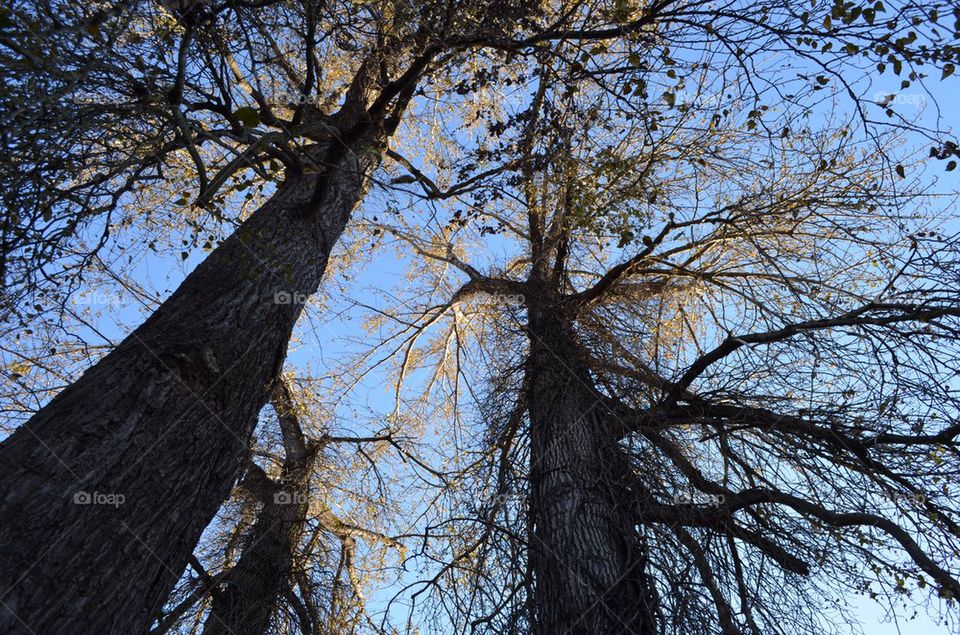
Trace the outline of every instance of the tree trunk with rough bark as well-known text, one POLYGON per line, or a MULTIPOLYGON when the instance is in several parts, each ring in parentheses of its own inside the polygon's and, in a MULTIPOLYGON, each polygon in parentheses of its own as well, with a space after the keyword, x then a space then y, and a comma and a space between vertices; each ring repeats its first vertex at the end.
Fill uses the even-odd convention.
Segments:
POLYGON ((274 390, 272 401, 277 412, 285 450, 282 470, 279 481, 272 480, 255 464, 243 484, 260 499, 262 505, 239 560, 226 576, 225 581, 213 595, 212 607, 204 625, 203 635, 263 635, 267 630, 281 595, 290 583, 297 542, 303 530, 309 505, 309 478, 315 452, 309 449, 293 409, 293 403, 287 387, 279 381, 274 390))
POLYGON ((360 196, 367 175, 379 159, 380 142, 365 135, 346 147, 331 170, 318 174, 289 174, 274 196, 193 271, 169 299, 113 351, 62 392, 0 445, 0 633, 144 633, 182 572, 201 533, 229 493, 243 461, 256 417, 280 368, 303 300, 317 290, 330 253, 360 196))
POLYGON ((528 534, 534 579, 534 634, 600 635, 626 633, 641 635, 657 633, 654 590, 645 571, 644 549, 632 515, 628 460, 618 443, 618 431, 593 387, 591 375, 578 358, 572 332, 564 322, 561 309, 542 298, 527 298, 530 345, 528 406, 531 430, 531 477, 533 526, 528 534))

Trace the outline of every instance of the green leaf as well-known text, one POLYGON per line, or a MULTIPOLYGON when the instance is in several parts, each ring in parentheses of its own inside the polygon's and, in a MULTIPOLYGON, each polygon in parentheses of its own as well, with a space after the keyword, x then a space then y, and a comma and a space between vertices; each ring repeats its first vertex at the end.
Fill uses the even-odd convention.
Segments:
POLYGON ((895 169, 895 170, 897 174, 900 178, 905 178, 905 171, 903 166, 898 164, 895 169))
POLYGON ((663 98, 670 108, 674 107, 676 98, 674 93, 670 92, 666 92, 663 94, 663 98))
POLYGON ((942 74, 941 80, 945 79, 951 75, 955 70, 955 64, 946 64, 943 69, 942 74))
POLYGON ((953 171, 957 166, 957 161, 953 160, 948 163, 946 167, 946 171, 953 171))
POLYGON ((260 123, 260 117, 259 112, 256 108, 248 107, 240 107, 233 114, 247 127, 257 127, 260 123))

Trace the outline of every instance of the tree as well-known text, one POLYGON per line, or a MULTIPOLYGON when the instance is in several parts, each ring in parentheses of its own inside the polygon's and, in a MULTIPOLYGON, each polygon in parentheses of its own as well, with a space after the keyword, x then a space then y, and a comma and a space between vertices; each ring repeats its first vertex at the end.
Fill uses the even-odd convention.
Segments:
POLYGON ((274 387, 273 400, 282 432, 285 451, 279 482, 273 480, 254 462, 248 468, 244 486, 254 493, 262 506, 248 538, 248 545, 220 589, 214 594, 210 614, 206 620, 204 633, 212 635, 219 633, 265 633, 277 603, 290 578, 295 545, 306 519, 308 495, 308 479, 315 450, 308 447, 297 418, 289 388, 281 382, 274 387))
MULTIPOLYGON (((179 30, 179 53, 172 65, 160 54, 156 65, 136 71, 139 43, 116 47, 110 60, 124 60, 121 89, 135 90, 141 77, 151 77, 170 122, 170 151, 184 149, 195 159, 203 203, 237 170, 275 158, 288 168, 272 197, 205 260, 151 318, 3 443, 0 462, 4 467, 1 587, 4 591, 3 629, 143 631, 182 572, 196 540, 229 492, 245 455, 256 414, 267 398, 267 387, 280 369, 290 332, 306 297, 316 290, 330 252, 414 89, 416 80, 433 55, 418 52, 428 41, 426 26, 415 36, 398 24, 376 23, 366 59, 358 65, 336 113, 328 116, 315 106, 297 107, 289 120, 274 119, 262 93, 245 82, 243 66, 230 53, 245 46, 231 43, 223 29, 262 36, 245 62, 257 77, 262 53, 275 47, 266 25, 292 22, 306 55, 306 75, 296 78, 295 94, 316 95, 317 16, 311 4, 291 8, 275 5, 259 9, 225 6, 219 19, 196 4, 196 14, 181 15, 167 31, 179 30), (246 146, 208 184, 197 144, 221 138, 246 146), (260 109, 234 107, 236 90, 244 86, 260 109), (206 117, 213 117, 228 129, 208 137, 206 117), (252 113, 281 132, 258 134, 252 113), (389 62, 410 63, 394 76, 389 62), (105 496, 121 505, 92 505, 105 496), (263 21, 248 28, 253 16, 263 21)), ((163 41, 151 41, 146 48, 164 50, 163 41)))
POLYGON ((501 161, 506 175, 455 204, 447 225, 384 224, 384 233, 435 264, 423 286, 398 301, 422 309, 393 313, 405 341, 400 382, 411 359, 433 358, 455 393, 468 359, 489 362, 490 390, 478 417, 485 425, 475 461, 448 480, 473 482, 460 506, 443 524, 460 540, 446 541, 448 586, 431 577, 443 610, 490 632, 647 632, 786 633, 842 630, 821 620, 820 611, 844 586, 893 601, 915 592, 951 603, 959 591, 960 511, 950 497, 960 457, 957 397, 951 387, 958 331, 957 238, 937 231, 950 209, 931 208, 916 183, 902 187, 900 174, 923 166, 891 164, 904 140, 896 134, 876 134, 865 150, 840 112, 816 130, 800 110, 763 115, 765 128, 752 122, 763 104, 704 98, 700 85, 684 107, 633 119, 592 76, 559 83, 571 67, 545 67, 531 103, 508 116, 519 124, 510 136, 492 122, 484 150, 501 161), (516 248, 484 249, 489 234, 500 234, 516 248), (413 353, 417 339, 437 324, 442 332, 413 353), (469 262, 472 249, 484 265, 469 262))
MULTIPOLYGON (((698 46, 705 34, 747 56, 761 40, 797 49, 790 38, 800 34, 819 48, 822 41, 862 46, 867 60, 891 57, 901 65, 934 63, 946 74, 956 51, 933 29, 889 43, 901 20, 924 16, 924 7, 907 7, 888 23, 874 25, 876 9, 835 8, 837 26, 774 1, 758 8, 764 21, 745 20, 734 3, 710 9, 661 1, 642 7, 542 6, 489 3, 477 7, 437 4, 416 8, 388 4, 366 13, 348 4, 178 5, 172 12, 132 7, 136 29, 114 29, 111 18, 126 26, 128 14, 86 21, 85 50, 100 58, 82 85, 100 98, 123 101, 113 134, 141 160, 86 155, 91 168, 106 167, 89 200, 73 200, 74 187, 32 206, 31 229, 48 209, 66 209, 66 227, 90 222, 163 173, 168 163, 180 167, 200 185, 195 201, 214 210, 226 183, 244 170, 264 181, 272 162, 285 167, 271 198, 222 243, 142 326, 1 445, 4 556, 0 564, 6 628, 143 631, 184 568, 197 538, 227 495, 243 463, 255 417, 278 370, 302 299, 316 290, 331 250, 425 74, 442 68, 455 78, 479 48, 501 63, 553 55, 552 42, 613 42, 612 52, 598 51, 602 69, 579 62, 580 73, 639 81, 650 69, 632 58, 674 37, 698 46), (273 81, 299 98, 274 109, 267 95, 273 81), (339 61, 347 71, 340 77, 319 79, 320 70, 339 61), (157 119, 146 131, 130 131, 146 112, 157 119), (122 500, 120 506, 76 505, 76 501, 122 500), (289 42, 298 55, 294 66, 282 52, 289 42), (327 110, 312 101, 321 97, 339 105, 327 110)), ((17 191, 46 191, 41 186, 62 186, 77 177, 76 166, 55 161, 43 166, 28 156, 9 168, 27 168, 33 179, 17 191)), ((39 32, 59 33, 58 5, 13 11, 13 22, 38 22, 39 32)), ((33 231, 15 230, 3 246, 8 262, 33 237, 33 231)), ((68 128, 56 128, 71 149, 83 147, 68 128)), ((19 130, 24 138, 47 121, 38 121, 19 130)), ((29 59, 6 38, 3 46, 29 59)), ((820 85, 830 81, 826 73, 814 79, 820 85)), ((57 235, 68 241, 73 229, 57 235)))
MULTIPOLYGON (((398 542, 377 531, 342 520, 331 508, 330 492, 352 485, 330 479, 338 464, 320 465, 330 458, 330 446, 364 447, 399 443, 390 435, 363 437, 330 435, 329 425, 315 437, 300 416, 305 409, 286 378, 275 383, 270 399, 274 415, 265 421, 277 423, 260 428, 252 456, 227 508, 236 510, 221 514, 218 531, 194 551, 208 553, 191 558, 191 567, 199 574, 176 591, 153 633, 164 633, 193 624, 196 632, 210 633, 324 632, 347 633, 355 630, 363 615, 363 579, 356 562, 356 544, 359 539, 378 547, 401 548, 398 542), (331 546, 325 536, 335 537, 338 547, 331 546)), ((318 413, 309 413, 308 422, 318 413)))

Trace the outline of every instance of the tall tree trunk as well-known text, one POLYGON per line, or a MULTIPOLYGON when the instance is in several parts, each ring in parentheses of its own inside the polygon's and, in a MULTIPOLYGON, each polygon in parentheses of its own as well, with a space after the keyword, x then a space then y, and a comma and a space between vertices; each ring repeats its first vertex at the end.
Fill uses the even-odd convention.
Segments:
POLYGON ((645 635, 657 632, 652 587, 644 568, 644 551, 630 508, 628 460, 617 441, 618 432, 593 387, 591 375, 578 357, 569 326, 563 322, 562 310, 541 298, 527 298, 530 344, 528 405, 531 429, 531 473, 533 526, 529 531, 530 553, 534 575, 534 634, 598 635, 626 633, 645 635))
POLYGON ((259 497, 262 505, 239 560, 226 576, 226 581, 213 595, 212 607, 204 625, 203 635, 263 635, 267 630, 281 594, 291 583, 291 572, 297 544, 303 529, 308 509, 310 471, 315 452, 309 449, 293 409, 293 402, 286 386, 279 380, 275 387, 272 400, 279 419, 285 451, 280 481, 271 480, 258 466, 254 466, 244 484, 259 497))
POLYGON ((257 413, 267 400, 268 386, 282 366, 290 334, 302 309, 301 300, 317 290, 329 255, 361 193, 366 176, 379 159, 379 139, 355 138, 328 172, 317 174, 289 174, 275 195, 191 273, 171 297, 115 349, 0 444, 0 633, 144 633, 184 568, 199 536, 229 493, 243 460, 257 413))

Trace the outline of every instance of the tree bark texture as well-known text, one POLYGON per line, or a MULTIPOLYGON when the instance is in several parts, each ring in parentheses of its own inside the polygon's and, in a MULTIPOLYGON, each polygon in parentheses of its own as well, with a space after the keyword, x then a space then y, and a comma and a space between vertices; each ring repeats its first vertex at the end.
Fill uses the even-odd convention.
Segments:
POLYGON ((628 458, 618 443, 618 429, 593 388, 591 375, 577 355, 572 333, 559 308, 527 298, 530 345, 528 406, 531 430, 532 527, 529 534, 531 564, 534 576, 534 634, 545 635, 651 634, 657 632, 653 586, 645 570, 644 550, 631 509, 630 479, 628 458))
POLYGON ((228 495, 242 465, 257 414, 268 398, 269 386, 282 366, 292 329, 302 310, 302 300, 317 290, 330 253, 361 194, 368 173, 378 161, 380 144, 365 137, 353 141, 330 170, 315 174, 289 173, 273 197, 207 258, 150 318, 0 445, 0 633, 144 633, 183 570, 200 535, 228 495))
POLYGON ((250 481, 247 487, 257 495, 262 504, 239 559, 226 576, 225 583, 214 592, 211 610, 204 624, 203 635, 263 635, 267 630, 281 595, 290 583, 296 547, 304 526, 309 506, 309 481, 314 452, 308 448, 298 421, 292 411, 293 403, 286 387, 279 381, 274 390, 273 403, 278 415, 285 448, 285 455, 279 481, 271 480, 259 467, 253 466, 245 482, 250 481))

